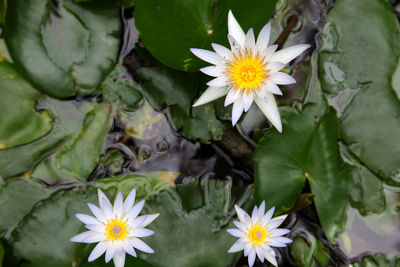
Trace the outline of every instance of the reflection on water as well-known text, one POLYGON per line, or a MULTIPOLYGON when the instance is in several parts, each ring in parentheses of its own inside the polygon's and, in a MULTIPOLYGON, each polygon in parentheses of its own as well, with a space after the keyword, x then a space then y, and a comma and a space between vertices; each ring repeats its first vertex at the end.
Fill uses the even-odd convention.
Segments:
POLYGON ((400 253, 400 189, 395 187, 385 186, 386 210, 382 213, 362 217, 357 210, 353 208, 349 208, 348 213, 348 219, 346 227, 346 231, 341 237, 339 241, 340 245, 343 249, 348 257, 353 258, 367 252, 372 253, 383 253, 389 255, 400 253))

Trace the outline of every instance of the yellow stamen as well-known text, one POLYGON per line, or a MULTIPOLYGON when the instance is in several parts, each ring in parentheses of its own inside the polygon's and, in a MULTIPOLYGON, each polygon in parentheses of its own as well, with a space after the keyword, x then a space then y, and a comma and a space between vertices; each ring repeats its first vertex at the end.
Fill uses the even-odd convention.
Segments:
POLYGON ((106 226, 106 231, 107 239, 110 240, 122 240, 127 237, 129 228, 125 221, 124 221, 117 219, 112 219, 106 226))
POLYGON ((252 226, 248 232, 247 234, 249 239, 249 240, 252 244, 259 245, 265 242, 268 236, 267 231, 264 227, 258 224, 257 224, 253 226, 252 226))
POLYGON ((256 91, 260 88, 269 74, 269 70, 266 69, 266 65, 264 61, 264 58, 259 56, 258 54, 254 55, 250 51, 246 51, 244 55, 241 53, 234 55, 234 60, 228 63, 228 69, 227 74, 231 81, 231 85, 234 89, 239 90, 244 90, 245 92, 256 91))

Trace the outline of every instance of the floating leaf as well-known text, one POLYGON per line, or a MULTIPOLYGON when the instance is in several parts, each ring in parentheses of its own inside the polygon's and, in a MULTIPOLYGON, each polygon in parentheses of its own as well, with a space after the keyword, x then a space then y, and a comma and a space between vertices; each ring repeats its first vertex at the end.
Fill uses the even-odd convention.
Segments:
POLYGON ((12 239, 12 245, 16 256, 29 262, 23 265, 32 267, 37 266, 55 266, 66 267, 75 266, 90 252, 90 245, 70 242, 69 239, 85 229, 83 224, 75 217, 75 213, 90 213, 86 202, 97 203, 97 193, 94 188, 89 187, 85 190, 76 189, 69 191, 61 191, 53 195, 34 208, 31 213, 25 217, 23 221, 13 234, 12 239))
POLYGON ((228 46, 227 34, 228 32, 227 24, 228 10, 232 10, 246 32, 252 26, 257 34, 266 23, 274 10, 276 0, 265 1, 263 0, 246 1, 236 0, 222 0, 218 1, 198 0, 188 0, 186 1, 174 0, 165 1, 161 0, 137 0, 135 6, 135 10, 134 14, 136 26, 140 32, 140 36, 146 47, 158 60, 167 65, 176 69, 185 70, 198 70, 200 66, 204 66, 204 61, 203 63, 199 60, 190 52, 189 48, 202 48, 211 49, 211 42, 222 44, 228 46))
POLYGON ((20 0, 8 1, 7 15, 5 20, 4 35, 9 51, 15 63, 23 75, 28 78, 35 87, 54 97, 63 98, 79 94, 84 95, 92 93, 99 87, 104 78, 112 69, 116 63, 120 41, 119 36, 121 29, 120 13, 118 1, 111 1, 105 0, 77 3, 71 0, 57 1, 57 2, 37 0, 30 1, 20 0))
MULTIPOLYGON (((52 158, 38 166, 35 171, 35 177, 50 182, 56 179, 67 180, 79 180, 86 179, 95 166, 100 155, 103 150, 106 136, 109 129, 112 117, 112 112, 111 107, 107 104, 99 104, 86 102, 82 103, 74 101, 60 101, 49 98, 39 104, 37 108, 48 110, 54 120, 52 129, 48 134, 30 143, 16 147, 4 150, 0 150, 0 176, 7 178, 29 171, 47 157, 57 152, 52 158), (54 161, 58 163, 54 167, 54 161), (81 155, 85 155, 84 159, 81 155)), ((25 173, 25 175, 30 175, 30 173, 25 173)))
POLYGON ((33 207, 37 202, 50 196, 55 190, 25 178, 20 178, 7 181, 5 184, 0 186, 0 213, 4 215, 0 221, 0 236, 8 239, 11 233, 21 220, 33 207))
POLYGON ((105 178, 100 180, 96 181, 95 186, 104 190, 109 190, 113 188, 117 192, 122 192, 124 196, 128 195, 132 188, 136 188, 137 190, 136 196, 138 200, 145 199, 160 192, 168 189, 175 185, 174 181, 180 173, 172 172, 148 172, 150 173, 134 174, 127 174, 114 177, 105 178))
POLYGON ((136 109, 139 103, 143 98, 142 94, 139 90, 140 86, 130 77, 126 70, 121 64, 117 64, 115 68, 107 77, 104 81, 101 87, 103 91, 103 97, 104 101, 114 105, 121 105, 123 109, 132 111, 136 109))
POLYGON ((329 240, 334 244, 336 236, 344 229, 349 191, 353 181, 350 172, 349 166, 345 165, 340 156, 337 144, 338 139, 336 114, 332 109, 328 112, 316 123, 318 108, 314 105, 305 105, 301 113, 293 108, 284 115, 283 126, 283 132, 279 133, 274 130, 269 131, 260 141, 255 153, 255 177, 256 199, 260 202, 267 198, 270 206, 276 206, 279 212, 290 210, 300 194, 306 180, 311 184, 311 191, 315 196, 314 200, 322 226, 329 240))
POLYGON ((5 61, 0 61, 0 85, 1 89, 0 106, 1 127, 0 128, 0 150, 20 145, 31 142, 41 137, 50 131, 52 118, 47 111, 36 112, 35 107, 35 102, 43 95, 33 88, 18 74, 13 65, 5 61))
POLYGON ((394 182, 400 182, 400 144, 399 140, 400 132, 400 103, 392 86, 391 79, 399 63, 400 49, 399 50, 400 37, 398 33, 400 29, 396 16, 388 1, 381 1, 371 0, 361 1, 342 0, 336 2, 334 7, 329 13, 327 22, 324 28, 322 38, 322 48, 318 55, 318 76, 321 82, 324 93, 328 96, 330 103, 337 109, 341 119, 341 125, 342 137, 354 155, 370 170, 384 179, 390 179, 394 182), (378 52, 379 56, 371 56, 378 52))
POLYGON ((106 135, 111 127, 113 112, 111 106, 104 103, 94 105, 86 104, 91 106, 91 110, 86 115, 79 133, 64 144, 62 148, 39 165, 35 169, 32 174, 32 177, 52 183, 59 181, 72 180, 85 181, 96 166, 101 154, 104 149, 106 141, 106 135))

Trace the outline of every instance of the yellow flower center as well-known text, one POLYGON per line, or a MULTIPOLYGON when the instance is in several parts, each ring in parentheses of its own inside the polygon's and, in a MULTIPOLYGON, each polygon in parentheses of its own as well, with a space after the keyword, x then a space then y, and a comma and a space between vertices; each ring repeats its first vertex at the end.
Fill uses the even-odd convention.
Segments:
POLYGON ((106 235, 108 240, 122 240, 127 237, 129 228, 126 222, 118 219, 114 219, 110 221, 109 222, 106 226, 106 235))
POLYGON ((258 224, 255 224, 257 225, 252 226, 248 232, 248 236, 249 240, 252 244, 259 245, 263 243, 264 243, 267 238, 267 231, 265 228, 258 224))
POLYGON ((228 63, 228 69, 227 73, 230 78, 232 87, 237 90, 243 90, 247 92, 252 91, 257 91, 261 86, 264 82, 268 75, 269 70, 267 70, 265 65, 264 59, 257 54, 255 55, 248 51, 244 55, 241 53, 234 55, 234 60, 228 63))

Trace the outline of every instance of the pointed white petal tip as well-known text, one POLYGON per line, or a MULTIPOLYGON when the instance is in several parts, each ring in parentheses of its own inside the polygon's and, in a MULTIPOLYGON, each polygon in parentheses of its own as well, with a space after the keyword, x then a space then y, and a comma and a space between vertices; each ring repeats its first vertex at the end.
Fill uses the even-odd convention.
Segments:
POLYGON ((234 16, 231 10, 229 10, 228 15, 228 31, 231 36, 238 42, 241 48, 244 48, 245 44, 245 34, 243 30, 238 22, 234 16))
POLYGON ((192 107, 196 107, 210 102, 215 100, 227 94, 227 87, 208 87, 206 90, 200 97, 192 106, 192 107))

